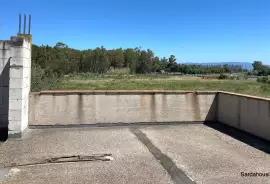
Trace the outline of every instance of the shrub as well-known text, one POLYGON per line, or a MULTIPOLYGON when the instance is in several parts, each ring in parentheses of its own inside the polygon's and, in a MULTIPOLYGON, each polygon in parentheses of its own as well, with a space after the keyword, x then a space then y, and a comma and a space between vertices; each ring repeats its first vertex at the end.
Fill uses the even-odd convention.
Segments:
POLYGON ((243 76, 244 80, 248 80, 249 76, 250 75, 246 74, 243 76))
POLYGON ((96 73, 86 72, 81 72, 83 73, 78 73, 75 77, 81 78, 84 79, 92 78, 98 75, 96 73))
POLYGON ((119 68, 113 69, 115 68, 110 68, 106 73, 106 75, 117 75, 115 76, 122 75, 129 75, 131 72, 129 68, 121 68, 117 69, 119 68))
POLYGON ((42 68, 38 65, 36 64, 32 64, 31 71, 31 91, 35 91, 36 92, 44 90, 50 90, 56 88, 56 86, 60 83, 61 79, 56 76, 52 74, 46 74, 46 70, 42 68))
POLYGON ((220 80, 228 79, 228 76, 224 74, 221 73, 218 77, 219 81, 220 80))
POLYGON ((270 81, 268 77, 266 76, 262 77, 257 78, 257 82, 263 83, 267 83, 270 84, 270 81))

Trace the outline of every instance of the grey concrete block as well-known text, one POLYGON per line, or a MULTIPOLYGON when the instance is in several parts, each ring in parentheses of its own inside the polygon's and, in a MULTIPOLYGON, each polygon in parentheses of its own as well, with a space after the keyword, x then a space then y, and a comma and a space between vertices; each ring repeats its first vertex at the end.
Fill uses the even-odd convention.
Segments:
POLYGON ((9 102, 9 110, 21 110, 27 106, 27 105, 29 102, 29 101, 28 97, 25 97, 21 99, 20 98, 16 99, 10 99, 9 102))
POLYGON ((11 121, 15 121, 15 120, 19 121, 22 120, 23 116, 23 114, 22 109, 18 109, 16 110, 9 110, 8 119, 11 121))
POLYGON ((31 60, 28 58, 11 58, 10 63, 12 63, 12 65, 18 66, 22 66, 27 68, 31 67, 31 60))
POLYGON ((19 79, 24 78, 28 78, 30 75, 30 69, 28 68, 22 67, 24 68, 10 68, 10 78, 15 78, 19 79))
POLYGON ((29 96, 29 92, 27 88, 10 88, 9 91, 10 91, 9 94, 9 99, 12 100, 16 100, 22 98, 22 99, 28 96, 29 96))
POLYGON ((19 98, 15 100, 10 99, 9 102, 9 110, 18 110, 16 109, 21 110, 23 108, 25 101, 23 99, 19 99, 19 98))
MULTIPOLYGON (((11 47, 11 54, 12 58, 28 58, 32 57, 29 55, 31 54, 30 49, 29 49, 22 47, 11 47)), ((11 65, 12 67, 12 64, 11 65)))
POLYGON ((9 87, 12 88, 25 88, 29 87, 29 79, 27 78, 10 78, 9 81, 10 81, 9 83, 9 87))
POLYGON ((21 129, 21 121, 19 120, 9 120, 9 126, 8 124, 9 131, 11 131, 15 133, 15 132, 19 133, 21 129))

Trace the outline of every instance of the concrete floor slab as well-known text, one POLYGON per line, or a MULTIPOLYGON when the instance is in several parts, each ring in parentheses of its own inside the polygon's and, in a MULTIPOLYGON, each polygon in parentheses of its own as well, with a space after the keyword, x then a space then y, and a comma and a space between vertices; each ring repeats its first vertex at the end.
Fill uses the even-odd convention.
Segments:
POLYGON ((185 171, 196 183, 219 184, 235 183, 240 184, 252 183, 256 184, 261 183, 270 183, 270 177, 242 177, 240 172, 251 172, 270 173, 270 155, 252 147, 231 137, 204 125, 194 125, 190 126, 182 126, 150 127, 141 129, 152 142, 155 145, 165 154, 171 158, 176 163, 177 167, 185 171))
POLYGON ((62 156, 81 155, 108 154, 112 154, 113 161, 98 161, 88 162, 66 163, 54 164, 36 165, 20 167, 11 167, 18 170, 5 179, 2 183, 42 184, 53 183, 85 183, 101 184, 110 183, 114 184, 137 183, 153 183, 168 184, 172 183, 169 175, 147 150, 127 128, 116 129, 112 128, 92 128, 90 129, 59 129, 31 130, 23 139, 9 140, 2 145, 0 151, 0 162, 2 167, 14 163, 18 165, 39 161, 43 158, 49 158, 62 156))
POLYGON ((241 172, 270 172, 270 157, 268 153, 259 150, 209 127, 202 125, 161 125, 159 126, 127 127, 87 128, 66 128, 38 129, 30 130, 22 139, 11 139, 5 142, 0 148, 0 175, 8 175, 0 178, 1 183, 9 184, 18 183, 37 184, 48 183, 90 183, 99 184, 113 183, 145 183, 149 184, 182 183, 200 183, 270 183, 270 177, 241 177, 241 172), (111 161, 103 161, 97 160, 89 162, 46 163, 41 162, 49 158, 78 155, 92 156, 98 154, 111 154, 111 161))

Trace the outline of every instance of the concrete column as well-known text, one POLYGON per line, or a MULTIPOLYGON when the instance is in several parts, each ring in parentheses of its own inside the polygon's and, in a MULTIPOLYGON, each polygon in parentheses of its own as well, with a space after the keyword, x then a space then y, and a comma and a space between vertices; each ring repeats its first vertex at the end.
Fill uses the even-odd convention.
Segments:
POLYGON ((31 41, 21 36, 17 36, 15 37, 11 37, 12 45, 10 49, 11 55, 10 63, 9 96, 9 110, 8 117, 9 121, 8 130, 8 134, 9 138, 16 137, 21 137, 22 133, 24 132, 28 125, 28 113, 30 85, 31 79, 30 81, 31 76, 30 72, 31 66, 31 41))

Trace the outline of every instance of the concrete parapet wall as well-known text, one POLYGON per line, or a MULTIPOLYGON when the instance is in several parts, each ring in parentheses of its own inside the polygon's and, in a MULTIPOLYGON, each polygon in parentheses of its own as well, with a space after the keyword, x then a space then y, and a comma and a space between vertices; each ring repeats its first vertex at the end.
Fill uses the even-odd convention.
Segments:
POLYGON ((197 121, 215 121, 217 105, 215 98, 217 92, 174 91, 47 91, 49 92, 31 93, 30 98, 29 125, 56 125, 85 124, 120 123, 158 122, 179 122, 188 121, 192 122, 197 121))
POLYGON ((174 122, 193 122, 218 121, 236 128, 250 133, 270 141, 270 99, 256 97, 232 93, 217 91, 163 91, 159 90, 133 91, 126 90, 114 91, 102 91, 96 90, 94 91, 45 91, 38 93, 31 93, 30 98, 29 125, 68 125, 91 124, 129 123, 174 122))
POLYGON ((270 99, 263 98, 246 95, 242 95, 234 93, 223 92, 219 92, 218 99, 218 111, 217 116, 219 121, 223 123, 244 131, 245 131, 270 141, 270 99))

